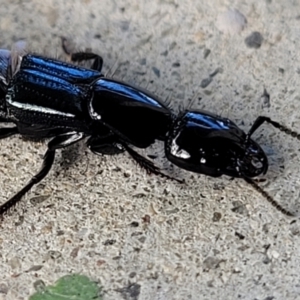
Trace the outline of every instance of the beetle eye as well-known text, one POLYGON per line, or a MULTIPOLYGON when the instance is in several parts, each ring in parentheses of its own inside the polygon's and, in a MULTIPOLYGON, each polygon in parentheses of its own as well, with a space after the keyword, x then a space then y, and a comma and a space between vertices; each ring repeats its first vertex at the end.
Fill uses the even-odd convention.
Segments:
POLYGON ((258 157, 253 157, 251 160, 251 162, 252 166, 256 168, 256 169, 260 169, 264 166, 263 165, 262 161, 257 158, 258 157))

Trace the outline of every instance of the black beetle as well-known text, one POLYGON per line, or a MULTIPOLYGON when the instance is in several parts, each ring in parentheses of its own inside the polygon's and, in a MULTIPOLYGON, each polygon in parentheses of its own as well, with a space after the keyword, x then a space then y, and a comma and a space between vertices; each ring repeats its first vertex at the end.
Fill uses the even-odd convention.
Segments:
POLYGON ((149 160, 137 153, 131 146, 147 148, 157 140, 165 141, 165 154, 169 161, 186 170, 215 177, 223 175, 242 178, 248 182, 278 209, 287 215, 293 215, 278 204, 250 178, 267 173, 268 163, 266 155, 259 145, 250 138, 253 133, 263 122, 268 122, 286 133, 296 135, 292 131, 266 117, 259 117, 247 134, 231 121, 204 111, 186 111, 177 116, 161 101, 149 92, 117 80, 105 77, 101 72, 103 59, 94 53, 79 52, 71 55, 72 62, 94 59, 91 69, 80 67, 57 60, 36 55, 15 51, 0 50, 0 122, 10 122, 16 125, 12 127, 0 128, 0 139, 16 134, 29 138, 39 139, 50 138, 41 169, 23 189, 0 207, 0 215, 16 204, 30 189, 47 175, 53 163, 56 149, 64 148, 86 138, 89 149, 97 154, 118 154, 126 150, 137 163, 150 173, 159 174, 165 177, 175 179, 163 173, 149 160))

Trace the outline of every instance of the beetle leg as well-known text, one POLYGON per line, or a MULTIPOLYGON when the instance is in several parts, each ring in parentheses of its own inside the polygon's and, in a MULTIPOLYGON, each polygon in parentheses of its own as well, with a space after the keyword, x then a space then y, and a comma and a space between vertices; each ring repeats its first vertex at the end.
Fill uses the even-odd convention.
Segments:
POLYGON ((3 139, 13 135, 19 133, 18 128, 16 127, 8 127, 4 128, 0 128, 0 139, 3 139))
POLYGON ((82 61, 94 59, 94 61, 91 67, 92 70, 95 70, 101 72, 103 64, 103 60, 102 57, 96 54, 88 52, 79 52, 75 53, 72 53, 71 56, 71 60, 74 62, 80 62, 82 61))
POLYGON ((95 54, 91 52, 82 52, 72 53, 67 49, 66 44, 66 38, 62 37, 62 46, 63 50, 66 54, 71 56, 71 61, 74 62, 80 62, 94 59, 91 69, 101 72, 103 63, 103 60, 101 56, 97 54, 95 54))
POLYGON ((87 145, 90 150, 95 154, 114 155, 122 153, 126 150, 129 154, 142 168, 146 170, 148 174, 152 174, 159 175, 166 178, 178 181, 178 182, 183 183, 183 181, 179 180, 161 172, 159 168, 154 165, 151 161, 142 156, 123 142, 119 142, 117 137, 111 132, 104 136, 98 136, 89 138, 87 145))
POLYGON ((103 154, 104 155, 116 155, 121 153, 125 151, 124 146, 123 148, 122 144, 118 143, 116 137, 113 133, 108 133, 107 135, 103 136, 93 136, 88 139, 87 143, 87 147, 94 153, 99 155, 103 154))
POLYGON ((35 185, 41 181, 49 172, 53 164, 55 156, 55 150, 57 149, 64 148, 73 144, 84 138, 84 133, 70 132, 68 133, 62 134, 53 138, 48 144, 48 148, 44 156, 42 166, 39 172, 34 176, 31 179, 26 186, 22 188, 19 192, 6 202, 0 206, 0 216, 4 213, 19 202, 22 197, 35 185))
POLYGON ((126 144, 122 144, 124 148, 137 163, 144 169, 145 169, 148 174, 152 174, 159 175, 165 178, 169 179, 174 180, 180 183, 184 183, 184 180, 180 180, 176 178, 170 176, 161 172, 161 170, 156 166, 151 161, 146 158, 142 156, 134 150, 127 145, 126 144))
MULTIPOLYGON (((4 128, 0 128, 0 139, 3 139, 19 133, 19 131, 17 127, 2 127, 4 128)), ((7 118, 0 117, 0 123, 10 123, 12 122, 6 119, 7 118)))
POLYGON ((151 161, 142 156, 131 148, 126 144, 124 142, 120 142, 117 136, 112 133, 113 132, 109 132, 102 136, 95 136, 97 137, 92 136, 87 142, 87 146, 92 152, 96 154, 113 155, 120 154, 126 150, 135 161, 144 169, 150 174, 154 174, 159 175, 166 178, 178 181, 178 182, 182 183, 182 181, 167 175, 161 172, 159 168, 154 165, 151 161))

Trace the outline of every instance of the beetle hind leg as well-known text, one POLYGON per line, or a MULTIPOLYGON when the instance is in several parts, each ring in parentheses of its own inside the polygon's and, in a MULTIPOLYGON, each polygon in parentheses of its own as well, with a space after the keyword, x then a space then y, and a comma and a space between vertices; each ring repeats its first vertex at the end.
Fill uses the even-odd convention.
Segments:
POLYGON ((21 199, 31 188, 42 180, 50 171, 54 161, 55 156, 55 152, 57 149, 64 148, 73 144, 84 138, 84 134, 73 132, 62 134, 55 137, 48 143, 48 148, 44 156, 42 166, 39 172, 34 176, 30 180, 25 187, 24 187, 16 194, 6 202, 0 206, 0 215, 4 214, 7 211, 18 203, 21 199))

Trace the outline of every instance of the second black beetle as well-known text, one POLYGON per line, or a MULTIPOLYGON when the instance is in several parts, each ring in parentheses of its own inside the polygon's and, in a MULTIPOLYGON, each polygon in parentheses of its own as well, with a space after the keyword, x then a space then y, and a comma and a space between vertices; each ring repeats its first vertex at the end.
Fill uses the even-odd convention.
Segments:
POLYGON ((104 77, 101 72, 103 58, 93 53, 76 53, 71 56, 73 62, 94 59, 91 70, 56 60, 32 54, 19 55, 5 50, 0 50, 0 122, 14 123, 13 127, 0 129, 0 139, 16 134, 20 134, 25 137, 37 139, 50 138, 41 169, 23 189, 0 207, 0 215, 16 204, 30 189, 47 175, 53 163, 56 149, 65 148, 87 137, 87 147, 96 154, 118 154, 126 150, 135 161, 149 172, 167 177, 150 161, 136 152, 132 147, 146 148, 158 140, 165 141, 165 156, 174 164, 186 170, 215 177, 223 175, 242 178, 251 184, 275 206, 285 214, 293 215, 280 206, 250 178, 265 174, 268 168, 268 161, 264 152, 258 144, 251 139, 253 132, 265 121, 290 134, 294 133, 266 117, 259 117, 247 134, 231 121, 204 111, 186 111, 177 116, 161 101, 149 92, 116 80, 104 77))

